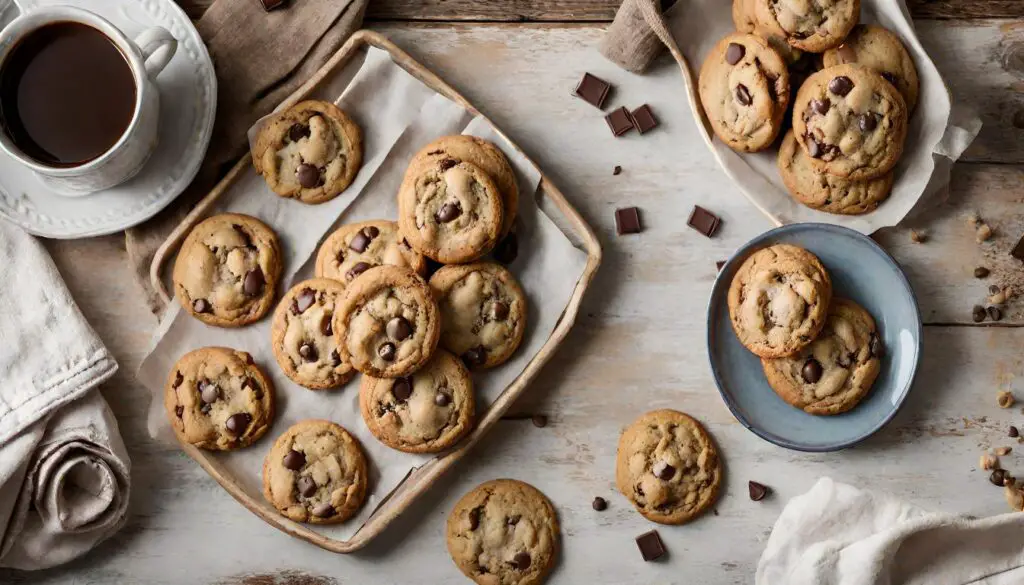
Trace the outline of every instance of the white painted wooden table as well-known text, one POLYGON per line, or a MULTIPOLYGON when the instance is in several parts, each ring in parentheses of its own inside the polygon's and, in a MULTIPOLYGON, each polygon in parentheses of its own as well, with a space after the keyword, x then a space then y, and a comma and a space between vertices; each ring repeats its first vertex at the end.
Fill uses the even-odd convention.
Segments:
MULTIPOLYGON (((971 306, 983 300, 988 283, 970 276, 980 262, 1022 276, 1005 252, 1024 230, 1021 211, 1024 147, 1020 90, 1024 76, 1024 30, 1020 20, 919 21, 920 34, 959 98, 979 109, 988 125, 964 163, 956 166, 950 197, 908 225, 927 230, 928 242, 912 244, 906 229, 887 231, 878 238, 906 268, 918 295, 926 322, 924 359, 915 388, 898 418, 868 442, 842 453, 811 455, 788 451, 762 441, 736 423, 720 399, 705 361, 705 306, 718 261, 769 225, 718 170, 695 131, 676 69, 668 64, 641 78, 619 71, 593 50, 604 24, 424 26, 402 22, 374 25, 445 78, 498 123, 544 167, 602 237, 606 257, 574 331, 517 410, 549 416, 547 428, 536 428, 527 418, 505 421, 416 507, 362 553, 341 557, 280 534, 243 509, 177 449, 151 441, 144 426, 149 393, 131 379, 157 320, 145 308, 126 265, 121 237, 48 244, 77 301, 121 363, 121 373, 102 390, 114 408, 134 462, 131 522, 115 539, 68 567, 33 574, 0 571, 0 583, 193 584, 468 583, 446 555, 443 520, 458 497, 481 480, 512 476, 535 485, 551 497, 562 518, 563 553, 551 583, 650 583, 711 584, 752 583, 757 560, 783 503, 825 476, 892 493, 932 509, 983 516, 1007 511, 1002 495, 976 467, 982 449, 1008 443, 1006 427, 1024 422, 1020 409, 999 410, 994 402, 997 389, 1024 389, 1017 377, 1024 361, 1024 333, 1018 308, 996 328, 970 323, 971 306), (663 406, 687 411, 706 423, 717 440, 727 466, 727 481, 715 513, 683 527, 657 527, 670 552, 667 562, 643 563, 632 538, 652 528, 614 489, 614 453, 620 430, 642 412, 663 406), (585 70, 616 84, 615 104, 651 103, 662 125, 649 135, 613 139, 599 112, 569 93, 585 70), (712 209, 725 219, 718 236, 709 241, 684 225, 693 203, 712 209), (628 204, 641 207, 646 230, 638 236, 614 237, 613 209, 628 204), (961 217, 974 209, 994 225, 999 236, 982 248, 961 217), (748 500, 746 483, 752 479, 770 485, 776 494, 760 503, 748 500), (607 512, 593 512, 590 500, 599 494, 611 502, 607 512)), ((1010 469, 1024 473, 1024 461, 1015 454, 1003 458, 1010 469)))

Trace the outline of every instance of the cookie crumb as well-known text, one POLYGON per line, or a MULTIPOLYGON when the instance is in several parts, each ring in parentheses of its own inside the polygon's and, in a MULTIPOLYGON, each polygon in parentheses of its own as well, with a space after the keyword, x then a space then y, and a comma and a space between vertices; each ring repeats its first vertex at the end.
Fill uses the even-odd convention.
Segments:
POLYGON ((989 291, 995 290, 988 298, 988 303, 995 305, 1001 305, 1005 303, 1014 296, 1013 288, 1007 287, 1000 289, 994 286, 989 291))
POLYGON ((1007 409, 1012 407, 1015 403, 1015 398, 1012 392, 1008 391, 1000 391, 997 395, 997 402, 1000 408, 1007 409))
POLYGON ((910 233, 910 239, 915 243, 924 243, 927 239, 927 233, 923 231, 919 231, 911 228, 910 233))
POLYGON ((999 468, 999 460, 993 455, 989 453, 983 453, 980 458, 979 463, 980 468, 987 471, 999 468))
POLYGON ((989 225, 983 222, 981 222, 976 229, 976 241, 979 243, 985 242, 991 238, 993 234, 993 231, 989 225))
POLYGON ((1002 446, 995 449, 995 454, 998 456, 1006 456, 1012 452, 1012 448, 1008 446, 1002 446))
POLYGON ((977 227, 981 221, 980 217, 976 211, 969 211, 965 217, 968 226, 972 227, 977 227))
POLYGON ((983 266, 979 266, 974 269, 974 277, 981 279, 986 278, 990 273, 989 269, 983 266))
POLYGON ((1007 502, 1012 510, 1024 512, 1024 483, 1014 482, 1009 485, 1005 486, 1004 492, 1007 502))

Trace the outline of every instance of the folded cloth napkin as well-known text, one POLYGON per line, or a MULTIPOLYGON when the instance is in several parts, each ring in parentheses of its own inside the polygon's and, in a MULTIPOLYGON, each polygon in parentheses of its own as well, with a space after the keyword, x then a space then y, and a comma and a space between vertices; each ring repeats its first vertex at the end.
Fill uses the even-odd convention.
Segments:
POLYGON ((129 487, 129 459, 111 411, 95 387, 118 370, 115 361, 78 310, 48 254, 35 239, 13 225, 0 221, 0 337, 5 345, 0 355, 0 566, 37 570, 59 564, 81 555, 116 531, 125 521, 129 487))
POLYGON ((1016 512, 980 520, 928 511, 885 495, 864 490, 823 478, 807 494, 791 499, 777 520, 757 569, 755 585, 1018 585, 1024 582, 1024 514, 1016 512))

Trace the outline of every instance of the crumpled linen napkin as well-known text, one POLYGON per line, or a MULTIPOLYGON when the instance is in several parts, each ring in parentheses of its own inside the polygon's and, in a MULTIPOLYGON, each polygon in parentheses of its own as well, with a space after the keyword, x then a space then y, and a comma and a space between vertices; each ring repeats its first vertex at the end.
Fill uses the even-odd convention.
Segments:
POLYGON ((24 569, 39 569, 53 566, 78 557, 115 532, 125 522, 129 490, 129 459, 114 418, 96 386, 117 372, 117 363, 82 316, 46 251, 36 240, 16 226, 0 221, 0 336, 4 346, 0 356, 0 566, 24 569))
POLYGON ((984 519, 975 519, 928 511, 891 497, 822 478, 808 493, 791 499, 777 521, 758 565, 755 584, 760 585, 1007 585, 1024 583, 1024 513, 1015 512, 984 519))

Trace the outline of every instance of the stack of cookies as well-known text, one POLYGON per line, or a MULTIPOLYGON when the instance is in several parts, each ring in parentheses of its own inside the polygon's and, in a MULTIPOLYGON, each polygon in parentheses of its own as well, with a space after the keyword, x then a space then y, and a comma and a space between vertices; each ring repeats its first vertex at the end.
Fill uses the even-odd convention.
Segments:
MULTIPOLYGON (((505 259, 516 246, 513 232, 519 195, 511 164, 494 144, 469 136, 449 136, 429 144, 413 157, 398 195, 399 221, 382 219, 344 225, 324 239, 315 261, 315 277, 292 286, 275 305, 269 341, 281 371, 297 384, 313 391, 341 387, 361 372, 360 403, 363 420, 373 436, 392 449, 413 453, 437 453, 452 447, 472 430, 475 420, 475 394, 470 369, 492 368, 506 362, 521 344, 526 326, 526 297, 513 275, 498 263, 481 259, 501 243, 505 259)), ((182 307, 198 320, 215 327, 242 327, 260 320, 273 308, 284 257, 279 239, 271 227, 251 216, 223 213, 196 224, 183 243, 173 271, 174 288, 182 307)), ((169 374, 164 396, 168 417, 180 440, 200 448, 225 451, 248 447, 268 431, 275 414, 275 386, 247 351, 207 346, 183 356, 169 374)), ((298 422, 277 438, 264 461, 264 496, 282 514, 296 521, 325 524, 345 521, 357 513, 366 499, 368 460, 356 437, 332 421, 310 419, 298 422)), ((277 195, 307 204, 323 203, 341 194, 353 182, 362 160, 361 130, 340 108, 328 102, 305 101, 279 113, 263 125, 253 144, 253 164, 277 195)))
POLYGON ((869 313, 851 300, 834 297, 829 274, 818 258, 803 248, 785 244, 778 244, 757 251, 744 261, 733 277, 728 294, 728 305, 732 326, 740 342, 761 359, 763 369, 770 387, 787 403, 813 415, 835 415, 850 410, 866 396, 879 372, 883 346, 874 321, 869 313))
POLYGON ((784 184, 794 199, 811 208, 834 214, 864 214, 873 210, 890 195, 894 179, 893 171, 903 152, 910 112, 916 107, 919 85, 916 68, 905 46, 895 34, 877 25, 860 25, 860 0, 821 0, 811 3, 795 0, 733 0, 732 15, 737 31, 720 40, 705 59, 699 75, 699 95, 706 115, 717 137, 737 152, 758 152, 775 146, 780 138, 778 165, 784 184))

